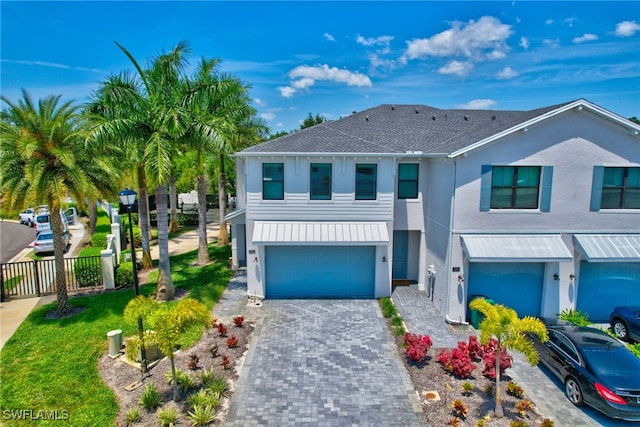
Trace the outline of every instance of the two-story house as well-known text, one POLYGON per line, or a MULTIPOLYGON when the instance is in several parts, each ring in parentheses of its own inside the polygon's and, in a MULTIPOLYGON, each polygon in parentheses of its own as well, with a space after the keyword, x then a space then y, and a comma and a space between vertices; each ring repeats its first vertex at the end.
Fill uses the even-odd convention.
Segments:
POLYGON ((269 298, 378 298, 390 295, 394 284, 414 282, 428 294, 450 323, 469 321, 468 302, 478 294, 515 309, 519 315, 553 316, 565 309, 580 309, 594 321, 605 321, 614 305, 640 305, 640 126, 587 101, 579 100, 529 111, 443 110, 423 105, 383 105, 254 146, 235 154, 237 173, 237 210, 227 215, 232 227, 233 266, 247 266, 248 295, 269 298))

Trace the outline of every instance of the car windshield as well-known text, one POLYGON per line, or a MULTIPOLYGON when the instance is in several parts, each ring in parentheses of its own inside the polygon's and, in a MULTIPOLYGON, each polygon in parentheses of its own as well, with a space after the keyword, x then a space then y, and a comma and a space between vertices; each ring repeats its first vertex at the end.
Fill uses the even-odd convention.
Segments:
POLYGON ((42 224, 43 223, 48 223, 49 221, 49 217, 48 215, 44 215, 42 216, 38 216, 36 220, 37 222, 42 224))
POLYGON ((593 348, 585 349, 583 353, 584 357, 595 372, 601 376, 636 376, 640 370, 640 360, 634 354, 622 347, 617 347, 613 348, 593 348))
POLYGON ((36 240, 40 241, 45 240, 52 240, 52 234, 50 233, 39 233, 36 240))

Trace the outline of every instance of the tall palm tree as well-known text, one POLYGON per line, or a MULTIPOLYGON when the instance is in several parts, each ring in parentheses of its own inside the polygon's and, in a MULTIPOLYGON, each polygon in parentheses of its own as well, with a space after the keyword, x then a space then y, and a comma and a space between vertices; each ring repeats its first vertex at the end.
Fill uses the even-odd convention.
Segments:
POLYGON ((181 42, 170 51, 156 56, 144 69, 128 50, 120 44, 115 43, 129 59, 136 70, 136 75, 122 74, 110 77, 100 88, 93 97, 91 108, 94 112, 101 113, 103 123, 95 129, 95 137, 115 141, 122 141, 125 149, 136 163, 140 198, 139 209, 143 240, 143 262, 146 255, 145 240, 148 228, 146 221, 148 210, 146 203, 147 179, 155 188, 158 219, 159 277, 157 285, 156 296, 162 300, 172 299, 175 294, 175 290, 171 277, 168 250, 168 221, 166 187, 169 181, 172 169, 172 157, 176 152, 178 142, 185 131, 189 117, 184 107, 185 99, 181 81, 186 62, 186 57, 190 51, 187 42, 181 42))
MULTIPOLYGON (((110 192, 109 183, 104 174, 98 171, 86 161, 94 156, 87 155, 87 148, 78 107, 69 102, 60 104, 60 96, 47 96, 35 105, 27 92, 23 90, 21 99, 15 104, 5 97, 0 98, 9 106, 7 110, 3 111, 0 123, 0 169, 2 180, 0 187, 6 203, 13 207, 22 207, 26 204, 46 204, 50 207, 54 247, 56 292, 57 296, 57 313, 61 316, 71 314, 65 279, 62 235, 63 225, 60 213, 62 205, 61 199, 70 194, 75 200, 82 201, 86 197, 94 197, 110 192)), ((111 172, 108 162, 101 162, 100 157, 95 157, 96 164, 106 167, 106 173, 111 172)))
MULTIPOLYGON (((198 264, 205 264, 210 262, 207 243, 206 218, 206 187, 205 162, 207 154, 222 156, 226 153, 235 151, 238 145, 239 136, 246 132, 245 126, 253 120, 258 123, 254 118, 256 111, 250 106, 249 87, 231 74, 217 72, 220 59, 206 59, 202 58, 194 77, 186 81, 185 90, 189 95, 187 107, 191 115, 192 120, 184 139, 188 149, 197 151, 196 162, 197 177, 196 182, 199 209, 198 246, 198 264)), ((224 170, 222 168, 219 181, 220 219, 220 229, 218 237, 218 244, 228 244, 228 238, 224 224, 224 214, 226 198, 224 170)))
POLYGON ((497 341, 496 358, 496 384, 495 415, 500 418, 504 416, 501 400, 500 387, 500 355, 503 347, 517 351, 524 355, 533 367, 539 362, 539 356, 532 342, 527 338, 526 333, 533 333, 539 336, 542 342, 548 341, 548 333, 543 322, 537 318, 528 316, 520 319, 515 310, 499 304, 492 304, 483 298, 476 298, 468 305, 471 309, 480 311, 485 316, 479 326, 481 344, 487 344, 491 338, 495 337, 497 341))

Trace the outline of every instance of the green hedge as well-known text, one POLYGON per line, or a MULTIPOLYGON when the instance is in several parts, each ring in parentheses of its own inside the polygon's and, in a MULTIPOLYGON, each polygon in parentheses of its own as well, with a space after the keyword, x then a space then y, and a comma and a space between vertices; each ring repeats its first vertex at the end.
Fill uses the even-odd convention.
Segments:
POLYGON ((116 271, 115 279, 115 283, 117 287, 133 287, 133 264, 130 260, 125 262, 121 262, 116 271))

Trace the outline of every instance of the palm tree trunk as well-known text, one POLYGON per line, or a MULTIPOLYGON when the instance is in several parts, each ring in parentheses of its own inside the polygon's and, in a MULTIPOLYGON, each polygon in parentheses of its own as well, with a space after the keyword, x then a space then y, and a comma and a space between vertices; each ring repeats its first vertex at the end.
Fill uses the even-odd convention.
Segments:
POLYGON ((221 246, 229 244, 229 237, 227 231, 226 223, 224 219, 226 215, 226 177, 224 163, 224 154, 219 155, 220 163, 219 190, 219 223, 220 225, 218 235, 217 245, 221 246))
POLYGON ((176 233, 179 229, 179 225, 177 217, 177 213, 176 180, 175 175, 171 174, 169 184, 169 190, 170 196, 169 200, 170 212, 169 233, 176 233))
POLYGON ((500 341, 498 341, 496 353, 496 363, 495 361, 496 369, 496 394, 495 415, 498 419, 504 417, 503 407, 502 407, 500 391, 500 365, 501 349, 502 345, 500 341))
POLYGON ((170 358, 171 369, 172 375, 173 397, 174 402, 179 402, 180 398, 179 394, 177 378, 175 363, 175 362, 174 358, 173 353, 170 358))
POLYGON ((175 295, 175 289, 172 281, 170 267, 170 260, 168 248, 168 223, 167 200, 167 190, 164 184, 156 185, 156 201, 158 228, 159 264, 159 276, 156 291, 156 298, 162 301, 167 301, 173 299, 175 295))
POLYGON ((144 164, 140 164, 138 167, 138 214, 141 232, 142 258, 142 267, 145 269, 149 269, 152 267, 152 263, 150 251, 149 230, 148 212, 149 214, 148 197, 146 179, 146 173, 144 169, 144 164))
POLYGON ((91 199, 90 198, 88 207, 89 215, 89 232, 91 236, 95 233, 95 229, 97 220, 97 200, 91 199))
POLYGON ((68 298, 64 265, 64 251, 62 238, 63 228, 62 220, 60 216, 60 205, 55 201, 49 199, 49 206, 51 206, 50 216, 54 245, 55 281, 56 287, 57 309, 57 315, 61 317, 71 314, 71 308, 68 302, 68 298))
POLYGON ((206 201, 206 186, 205 175, 198 175, 197 180, 198 215, 198 265, 204 265, 210 263, 210 259, 208 249, 206 221, 206 214, 207 210, 206 201))

